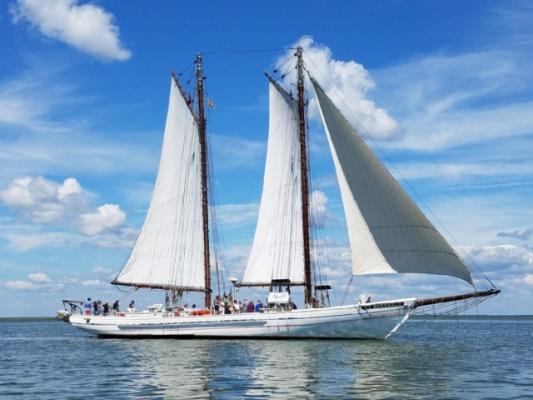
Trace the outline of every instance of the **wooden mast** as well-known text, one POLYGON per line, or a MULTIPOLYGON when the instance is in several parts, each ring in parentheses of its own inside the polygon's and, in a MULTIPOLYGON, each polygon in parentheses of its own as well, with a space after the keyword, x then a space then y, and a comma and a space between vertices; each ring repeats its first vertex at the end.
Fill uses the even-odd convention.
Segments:
POLYGON ((303 235, 304 259, 304 267, 305 289, 304 296, 305 304, 312 305, 312 280, 311 271, 310 248, 309 217, 309 184, 308 169, 305 110, 304 76, 303 69, 302 47, 298 46, 296 50, 297 64, 297 87, 298 101, 300 152, 301 183, 303 235))
POLYGON ((203 74, 202 57, 201 53, 197 53, 195 62, 196 64, 196 90, 198 109, 197 118, 199 138, 200 148, 201 182, 202 213, 203 221, 204 253, 204 275, 205 297, 205 308, 211 308, 211 282, 210 259, 209 232, 208 195, 207 166, 206 126, 204 103, 204 88, 203 84, 204 78, 203 74))

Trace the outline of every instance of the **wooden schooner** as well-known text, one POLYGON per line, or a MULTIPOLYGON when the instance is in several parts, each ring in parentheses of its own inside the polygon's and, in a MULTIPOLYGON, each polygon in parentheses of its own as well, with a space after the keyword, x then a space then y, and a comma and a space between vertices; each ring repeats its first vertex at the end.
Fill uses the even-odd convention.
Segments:
POLYGON ((363 299, 350 306, 327 306, 318 300, 319 292, 332 290, 328 284, 313 284, 312 251, 310 228, 309 174, 305 90, 305 66, 302 47, 295 50, 296 70, 296 99, 268 74, 270 115, 267 153, 262 197, 254 240, 242 282, 233 282, 236 287, 269 287, 268 307, 253 313, 218 314, 214 312, 211 285, 208 170, 204 105, 204 79, 201 53, 196 56, 196 100, 194 104, 181 87, 177 76, 172 75, 169 104, 160 162, 153 194, 144 224, 127 263, 112 284, 163 290, 179 300, 185 292, 197 291, 205 293, 205 311, 200 315, 178 306, 154 307, 142 312, 121 312, 104 316, 72 314, 69 321, 73 326, 101 336, 132 337, 210 337, 313 338, 386 338, 396 332, 416 309, 443 303, 478 301, 500 293, 493 285, 484 290, 476 291, 471 273, 451 247, 383 165, 313 77, 309 78, 318 103, 334 163, 345 213, 351 250, 353 275, 411 273, 446 275, 468 282, 475 289, 468 293, 425 299, 407 298, 376 302, 363 299), (293 309, 290 289, 295 286, 303 286, 305 309, 293 309))

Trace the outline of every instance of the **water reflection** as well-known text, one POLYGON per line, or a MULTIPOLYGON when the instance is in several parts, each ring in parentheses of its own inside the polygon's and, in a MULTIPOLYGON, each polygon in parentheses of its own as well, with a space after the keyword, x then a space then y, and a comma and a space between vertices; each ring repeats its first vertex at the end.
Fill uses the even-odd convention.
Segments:
POLYGON ((171 398, 214 398, 227 396, 261 398, 280 398, 297 397, 312 398, 353 396, 358 397, 371 397, 377 394, 382 398, 393 397, 405 391, 406 382, 410 382, 411 394, 427 395, 427 382, 431 381, 432 394, 448 393, 454 383, 444 371, 454 367, 450 363, 461 363, 455 354, 451 361, 449 351, 425 344, 416 344, 387 341, 330 341, 308 340, 304 341, 206 340, 152 340, 152 341, 128 341, 130 383, 137 387, 137 392, 171 398))
POLYGON ((98 339, 76 330, 64 323, 0 324, 0 397, 15 398, 112 398, 116 399, 145 398, 177 399, 222 398, 428 398, 526 398, 533 390, 533 361, 529 356, 532 342, 533 322, 489 321, 475 323, 446 321, 441 323, 406 326, 401 335, 389 341, 243 340, 142 340, 98 339))

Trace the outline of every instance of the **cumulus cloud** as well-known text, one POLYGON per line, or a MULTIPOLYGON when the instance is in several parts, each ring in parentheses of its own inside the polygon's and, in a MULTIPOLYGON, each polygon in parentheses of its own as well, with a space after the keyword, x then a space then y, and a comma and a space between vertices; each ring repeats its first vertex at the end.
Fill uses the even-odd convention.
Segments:
POLYGON ((37 272, 39 273, 31 273, 28 275, 28 279, 32 282, 35 283, 46 283, 51 282, 50 278, 45 274, 41 272, 37 272))
POLYGON ((10 289, 19 290, 25 290, 48 289, 60 288, 64 284, 54 284, 50 278, 44 273, 40 272, 32 273, 27 275, 27 280, 18 280, 2 282, 4 286, 10 289))
POLYGON ((123 248, 128 249, 132 247, 138 235, 139 231, 127 226, 116 229, 112 232, 104 232, 94 236, 89 236, 84 239, 83 242, 99 248, 123 248))
MULTIPOLYGON (((482 246, 474 248, 466 248, 470 255, 490 279, 494 282, 495 286, 502 290, 502 294, 498 301, 501 305, 502 313, 508 312, 508 309, 514 309, 521 306, 525 307, 525 313, 529 312, 529 300, 531 296, 531 288, 533 285, 533 252, 528 246, 519 246, 507 244, 502 245, 482 246)), ((519 311, 515 310, 516 313, 523 313, 524 311, 519 311)))
POLYGON ((58 40, 81 51, 103 60, 112 61, 122 61, 131 58, 131 52, 122 45, 119 38, 119 28, 114 22, 114 16, 101 7, 93 4, 78 4, 78 0, 17 0, 10 8, 14 23, 26 22, 39 31, 43 36, 58 40))
POLYGON ((18 280, 16 281, 8 281, 4 283, 4 286, 8 288, 18 290, 16 289, 24 290, 31 289, 35 289, 38 287, 33 282, 29 281, 18 280))
MULTIPOLYGON (((509 244, 501 244, 499 245, 479 246, 475 247, 471 246, 465 246, 457 250, 459 254, 464 255, 465 251, 484 271, 501 271, 506 269, 513 270, 513 272, 520 271, 533 267, 533 251, 526 247, 509 244)), ((466 260, 468 265, 468 257, 466 260)))
MULTIPOLYGON (((364 128, 361 133, 369 132, 375 138, 388 138, 397 133, 397 123, 383 108, 377 107, 369 97, 370 91, 375 87, 375 83, 367 70, 360 64, 354 61, 343 61, 334 59, 332 52, 328 47, 315 43, 312 37, 304 36, 297 41, 292 47, 302 46, 304 50, 303 55, 305 66, 311 74, 319 83, 338 108, 343 112, 345 117, 355 126, 364 128)), ((286 69, 288 65, 292 66, 295 64, 287 63, 287 58, 292 56, 294 50, 290 50, 275 63, 279 71, 285 75, 286 83, 295 82, 295 68, 286 69)), ((319 118, 318 107, 314 98, 310 101, 309 112, 311 118, 319 118)))
POLYGON ((76 229, 86 237, 81 238, 74 234, 66 231, 47 232, 40 231, 42 227, 27 227, 21 231, 20 229, 7 231, 3 236, 8 242, 9 247, 18 252, 26 252, 39 247, 48 246, 61 246, 67 244, 80 244, 87 243, 98 247, 121 248, 131 247, 137 233, 133 228, 123 225, 126 219, 126 213, 116 204, 103 204, 96 208, 90 205, 90 196, 81 186, 75 178, 67 178, 61 183, 55 182, 39 176, 28 176, 13 180, 6 189, 0 192, 0 202, 9 208, 19 211, 34 224, 54 224, 61 228, 71 227, 76 229))
POLYGON ((86 199, 86 194, 82 189, 78 182, 75 178, 67 178, 60 184, 46 179, 40 176, 28 176, 15 179, 9 184, 8 188, 0 192, 0 199, 7 207, 20 210, 31 220, 38 223, 45 223, 57 221, 85 207, 86 199))
POLYGON ((48 246, 52 246, 54 247, 61 246, 67 243, 68 239, 68 235, 61 232, 41 232, 37 233, 12 233, 7 235, 6 237, 9 247, 17 252, 24 253, 39 247, 48 246))
POLYGON ((98 279, 92 279, 90 280, 85 280, 80 282, 81 285, 87 287, 98 287, 103 286, 107 284, 107 282, 102 281, 98 279))
POLYGON ((80 215, 81 224, 80 231, 87 236, 93 236, 108 230, 112 230, 123 224, 126 218, 125 212, 116 204, 105 204, 98 207, 96 211, 92 213, 88 213, 80 215))

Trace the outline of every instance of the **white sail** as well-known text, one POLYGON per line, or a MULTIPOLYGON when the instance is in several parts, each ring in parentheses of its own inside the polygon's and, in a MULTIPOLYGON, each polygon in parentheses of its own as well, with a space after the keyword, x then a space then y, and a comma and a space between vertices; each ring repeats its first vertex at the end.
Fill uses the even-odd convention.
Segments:
POLYGON ((176 84, 172 78, 168 110, 159 169, 151 201, 145 221, 129 259, 114 283, 139 286, 170 288, 204 289, 204 264, 201 198, 200 150, 197 124, 190 109, 176 84))
POLYGON ((311 79, 314 87, 333 158, 341 192, 347 223, 352 256, 352 271, 354 275, 389 273, 422 273, 452 276, 473 283, 470 273, 450 246, 419 209, 335 106, 315 80, 311 79))
POLYGON ((273 279, 290 279, 291 283, 300 284, 304 282, 303 238, 300 171, 300 153, 297 103, 278 85, 271 82, 269 86, 269 130, 267 152, 262 196, 255 236, 243 280, 244 284, 269 285, 273 279))

